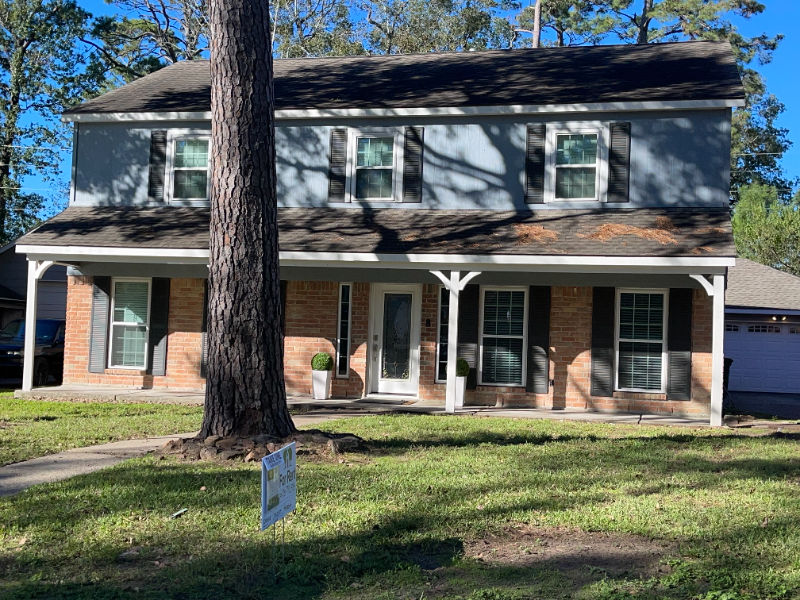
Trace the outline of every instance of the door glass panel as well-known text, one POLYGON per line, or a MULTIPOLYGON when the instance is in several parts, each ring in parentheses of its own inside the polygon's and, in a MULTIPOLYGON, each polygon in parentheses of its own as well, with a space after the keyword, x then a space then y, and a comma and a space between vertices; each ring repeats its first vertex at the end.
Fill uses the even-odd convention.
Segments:
POLYGON ((412 294, 387 293, 384 298, 383 348, 382 357, 382 379, 391 379, 408 380, 410 376, 410 349, 411 314, 412 294))

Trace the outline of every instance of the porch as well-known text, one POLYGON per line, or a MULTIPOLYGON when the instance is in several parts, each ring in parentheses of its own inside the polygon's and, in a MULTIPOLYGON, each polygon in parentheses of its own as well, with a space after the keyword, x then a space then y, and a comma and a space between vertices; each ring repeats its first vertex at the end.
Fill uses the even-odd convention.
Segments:
MULTIPOLYGON (((709 425, 707 418, 698 418, 641 413, 627 413, 577 410, 573 409, 555 410, 528 408, 509 409, 490 407, 463 407, 455 410, 455 415, 481 417, 498 417, 528 419, 540 419, 637 425, 649 425, 691 427, 705 427, 709 425)), ((203 404, 204 394, 200 392, 137 390, 116 386, 92 386, 64 385, 25 391, 19 390, 13 395, 17 398, 37 400, 80 401, 126 403, 157 403, 199 406, 203 404)), ((300 411, 304 420, 313 423, 316 418, 345 418, 394 413, 442 415, 448 414, 443 404, 421 401, 402 401, 337 398, 320 401, 308 397, 288 396, 290 410, 300 411)))
MULTIPOLYGON (((332 395, 355 400, 392 397, 438 404, 451 413, 456 411, 456 360, 462 357, 470 366, 465 404, 471 410, 490 408, 605 411, 708 419, 712 425, 721 425, 725 271, 734 262, 724 212, 692 209, 665 211, 503 213, 389 210, 316 210, 282 212, 280 261, 285 340, 285 379, 291 396, 310 395, 310 359, 317 352, 329 352, 336 360, 332 395)), ((34 287, 48 265, 57 262, 71 265, 65 384, 125 385, 165 390, 203 387, 204 281, 207 276, 207 225, 193 213, 191 248, 115 246, 62 246, 72 222, 51 221, 20 246, 30 261, 29 285, 34 287), (131 302, 137 323, 115 322, 114 302, 131 302), (132 328, 138 341, 133 350, 123 349, 132 328)), ((82 223, 90 219, 98 230, 122 226, 132 241, 158 216, 177 220, 161 229, 181 228, 179 209, 128 212, 112 226, 102 216, 113 209, 93 209, 74 215, 82 223)), ((28 367, 23 388, 31 390, 28 367)))

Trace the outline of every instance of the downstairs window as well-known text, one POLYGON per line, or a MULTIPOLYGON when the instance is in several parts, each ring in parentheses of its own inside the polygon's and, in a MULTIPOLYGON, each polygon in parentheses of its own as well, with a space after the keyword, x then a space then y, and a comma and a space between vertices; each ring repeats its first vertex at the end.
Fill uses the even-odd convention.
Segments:
POLYGON ((621 290, 618 294, 617 390, 640 391, 661 393, 665 391, 666 313, 666 292, 639 292, 621 290))

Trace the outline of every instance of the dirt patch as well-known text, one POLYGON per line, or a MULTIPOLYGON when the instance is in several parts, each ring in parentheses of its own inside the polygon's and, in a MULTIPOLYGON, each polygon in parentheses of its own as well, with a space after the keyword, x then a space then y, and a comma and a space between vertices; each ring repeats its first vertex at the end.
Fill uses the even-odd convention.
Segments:
POLYGON ((715 252, 715 249, 710 247, 704 246, 693 248, 692 253, 696 255, 700 255, 704 252, 708 253, 715 252))
POLYGON ((630 535, 616 533, 586 532, 577 530, 545 528, 521 527, 507 527, 502 534, 488 537, 465 544, 465 555, 489 564, 521 568, 551 569, 558 571, 578 586, 603 577, 650 577, 666 574, 669 570, 663 560, 677 552, 677 544, 630 535))
POLYGON ((670 218, 664 216, 656 218, 654 227, 648 228, 637 227, 629 225, 616 223, 605 224, 595 228, 593 232, 586 234, 578 233, 577 236, 586 239, 603 242, 607 242, 622 236, 632 235, 644 239, 657 242, 663 245, 670 244, 679 244, 674 235, 678 230, 670 218))
POLYGON ((558 233, 548 229, 541 225, 529 224, 515 224, 513 227, 518 239, 518 244, 528 244, 534 241, 540 243, 546 243, 558 240, 558 233))

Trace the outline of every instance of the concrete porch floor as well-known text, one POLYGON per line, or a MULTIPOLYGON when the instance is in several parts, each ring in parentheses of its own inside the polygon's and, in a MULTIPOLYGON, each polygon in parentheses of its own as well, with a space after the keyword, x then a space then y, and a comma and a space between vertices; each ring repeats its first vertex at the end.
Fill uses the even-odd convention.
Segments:
MULTIPOLYGON (((69 401, 129 403, 156 403, 201 406, 205 403, 203 392, 154 389, 133 389, 122 387, 110 386, 63 385, 51 387, 37 388, 29 392, 18 390, 14 394, 16 398, 69 401)), ((627 413, 591 412, 572 410, 555 410, 528 408, 502 408, 469 406, 457 410, 456 414, 468 416, 563 420, 626 424, 641 424, 695 427, 709 427, 708 418, 696 418, 677 416, 627 413)), ((383 398, 314 400, 308 397, 289 396, 288 404, 310 422, 329 420, 332 412, 338 418, 390 413, 431 414, 446 415, 443 403, 437 403, 383 398)))

